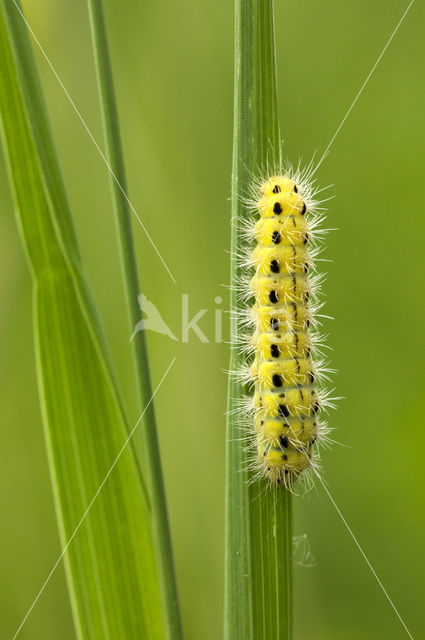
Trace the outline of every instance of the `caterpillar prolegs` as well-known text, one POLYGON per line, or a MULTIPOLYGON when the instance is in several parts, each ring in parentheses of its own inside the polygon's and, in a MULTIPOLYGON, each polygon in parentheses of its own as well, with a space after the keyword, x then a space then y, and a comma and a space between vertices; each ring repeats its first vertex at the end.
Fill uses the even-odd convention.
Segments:
POLYGON ((292 175, 284 173, 270 177, 255 188, 256 195, 248 201, 257 211, 257 220, 244 225, 245 235, 256 243, 254 249, 248 245, 243 253, 241 265, 246 269, 255 270, 253 277, 249 273, 237 284, 247 307, 242 311, 242 325, 246 328, 242 342, 251 362, 242 374, 242 380, 250 384, 253 393, 247 399, 252 419, 250 439, 255 439, 255 466, 261 476, 265 475, 272 483, 291 486, 304 470, 314 464, 315 442, 326 434, 326 425, 319 417, 322 407, 331 404, 321 384, 328 371, 319 356, 323 338, 317 332, 319 304, 317 294, 322 278, 314 272, 314 260, 320 250, 315 240, 324 232, 317 228, 324 217, 315 198, 317 192, 299 171, 292 175))

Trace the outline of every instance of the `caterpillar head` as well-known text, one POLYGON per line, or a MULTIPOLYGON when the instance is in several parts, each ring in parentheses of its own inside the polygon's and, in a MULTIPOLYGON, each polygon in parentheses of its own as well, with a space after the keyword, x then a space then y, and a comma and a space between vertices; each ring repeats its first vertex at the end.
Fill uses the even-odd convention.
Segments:
POLYGON ((265 218, 282 215, 295 215, 299 214, 304 215, 306 211, 306 206, 304 201, 299 192, 299 188, 295 181, 285 176, 274 176, 265 181, 260 188, 261 196, 258 203, 258 208, 261 216, 265 218))
POLYGON ((298 187, 295 182, 291 179, 285 176, 272 176, 266 181, 261 185, 260 190, 261 195, 267 197, 267 198, 272 197, 281 193, 284 194, 288 194, 292 192, 298 193, 298 187))

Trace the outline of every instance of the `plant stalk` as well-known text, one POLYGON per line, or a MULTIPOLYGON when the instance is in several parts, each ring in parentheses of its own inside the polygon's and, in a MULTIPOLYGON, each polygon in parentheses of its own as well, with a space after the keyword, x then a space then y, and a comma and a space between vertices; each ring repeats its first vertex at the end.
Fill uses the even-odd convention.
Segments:
MULTIPOLYGON (((240 426, 233 412, 244 392, 242 384, 230 378, 229 387, 227 435, 226 506, 225 611, 225 640, 292 640, 293 598, 292 512, 291 495, 285 488, 271 489, 265 480, 252 482, 246 445, 241 439, 240 426)), ((280 166, 280 137, 278 119, 273 6, 272 0, 236 0, 233 168, 232 174, 231 261, 231 284, 235 285, 240 274, 236 259, 243 245, 238 223, 250 214, 241 196, 249 194, 253 175, 264 174, 269 166, 280 166)), ((233 344, 230 369, 235 371, 243 362, 243 357, 235 349, 233 344)), ((231 307, 235 311, 240 307, 236 290, 232 286, 231 307)), ((235 336, 238 329, 237 319, 233 317, 231 323, 231 335, 235 336)))
MULTIPOLYGON (((138 301, 138 295, 140 291, 135 250, 132 232, 131 213, 127 196, 127 187, 116 103, 101 0, 88 0, 92 36, 108 162, 114 175, 109 172, 110 183, 113 199, 129 325, 131 333, 142 316, 138 301)), ((165 608, 168 622, 170 640, 179 640, 183 637, 168 516, 165 489, 159 447, 152 391, 147 347, 144 331, 138 331, 132 341, 138 391, 141 408, 146 409, 143 421, 143 435, 146 454, 146 477, 150 491, 157 558, 165 608)))

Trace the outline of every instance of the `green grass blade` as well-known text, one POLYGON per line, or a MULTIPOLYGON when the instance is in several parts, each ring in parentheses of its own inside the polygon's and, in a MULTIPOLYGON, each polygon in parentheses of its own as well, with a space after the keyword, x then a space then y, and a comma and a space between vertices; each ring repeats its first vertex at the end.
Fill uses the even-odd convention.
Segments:
MULTIPOLYGON (((24 23, 14 4, 6 0, 0 0, 0 108, 3 144, 20 230, 34 280, 35 337, 40 397, 61 539, 64 546, 70 538, 129 435, 127 425, 95 315, 88 286, 80 265, 78 249, 70 209, 52 141, 48 120, 24 23)), ((83 639, 164 638, 160 589, 152 536, 150 506, 131 443, 124 450, 72 542, 64 558, 78 637, 83 639)))
MULTIPOLYGON (((132 233, 131 214, 127 193, 126 179, 115 96, 101 0, 88 0, 95 59, 108 161, 113 173, 109 175, 113 199, 128 313, 129 327, 131 333, 141 317, 138 296, 140 290, 137 269, 137 264, 132 233)), ((154 406, 152 402, 145 414, 143 424, 143 433, 147 458, 147 471, 146 476, 150 490, 157 557, 170 635, 173 640, 181 640, 182 632, 176 582, 169 527, 166 500, 155 417, 154 406)), ((134 358, 141 406, 146 406, 152 394, 145 331, 138 331, 132 341, 134 358)))
MULTIPOLYGON (((230 412, 227 427, 225 606, 225 640, 290 640, 292 636, 292 587, 293 577, 291 495, 282 487, 277 492, 267 489, 266 481, 249 484, 250 478, 245 443, 240 441, 241 431, 230 412)), ((257 175, 259 168, 280 163, 280 140, 277 111, 273 6, 272 0, 236 0, 234 141, 232 187, 232 247, 231 282, 235 284, 238 271, 235 256, 242 245, 236 222, 248 214, 240 195, 249 193, 253 173, 257 175)), ((244 390, 234 379, 229 384, 229 410, 234 409, 236 400, 242 396, 244 390)), ((241 356, 233 351, 230 368, 235 371, 241 362, 241 356)), ((238 306, 236 292, 232 290, 231 305, 235 310, 238 306)), ((234 319, 231 328, 233 336, 238 329, 234 319)))

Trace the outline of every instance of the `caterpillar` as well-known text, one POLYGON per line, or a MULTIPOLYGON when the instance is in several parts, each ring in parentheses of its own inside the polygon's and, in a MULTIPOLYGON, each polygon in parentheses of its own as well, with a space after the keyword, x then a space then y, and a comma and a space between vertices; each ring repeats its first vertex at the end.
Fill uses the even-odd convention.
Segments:
POLYGON ((248 439, 255 452, 253 465, 257 472, 254 476, 266 477, 272 484, 290 487, 306 469, 318 469, 316 443, 320 440, 326 443, 328 430, 325 422, 321 417, 322 409, 334 405, 322 384, 330 372, 323 358, 324 337, 316 331, 320 321, 318 294, 323 278, 314 271, 314 261, 321 249, 319 242, 326 230, 319 228, 325 216, 315 195, 320 191, 312 186, 310 164, 305 172, 281 171, 255 184, 250 198, 245 199, 256 212, 256 218, 245 223, 242 230, 245 238, 254 242, 248 242, 240 257, 240 265, 248 272, 239 279, 236 285, 245 306, 238 315, 242 327, 238 332, 239 342, 251 361, 236 374, 250 386, 252 393, 243 400, 243 407, 251 414, 248 439))

